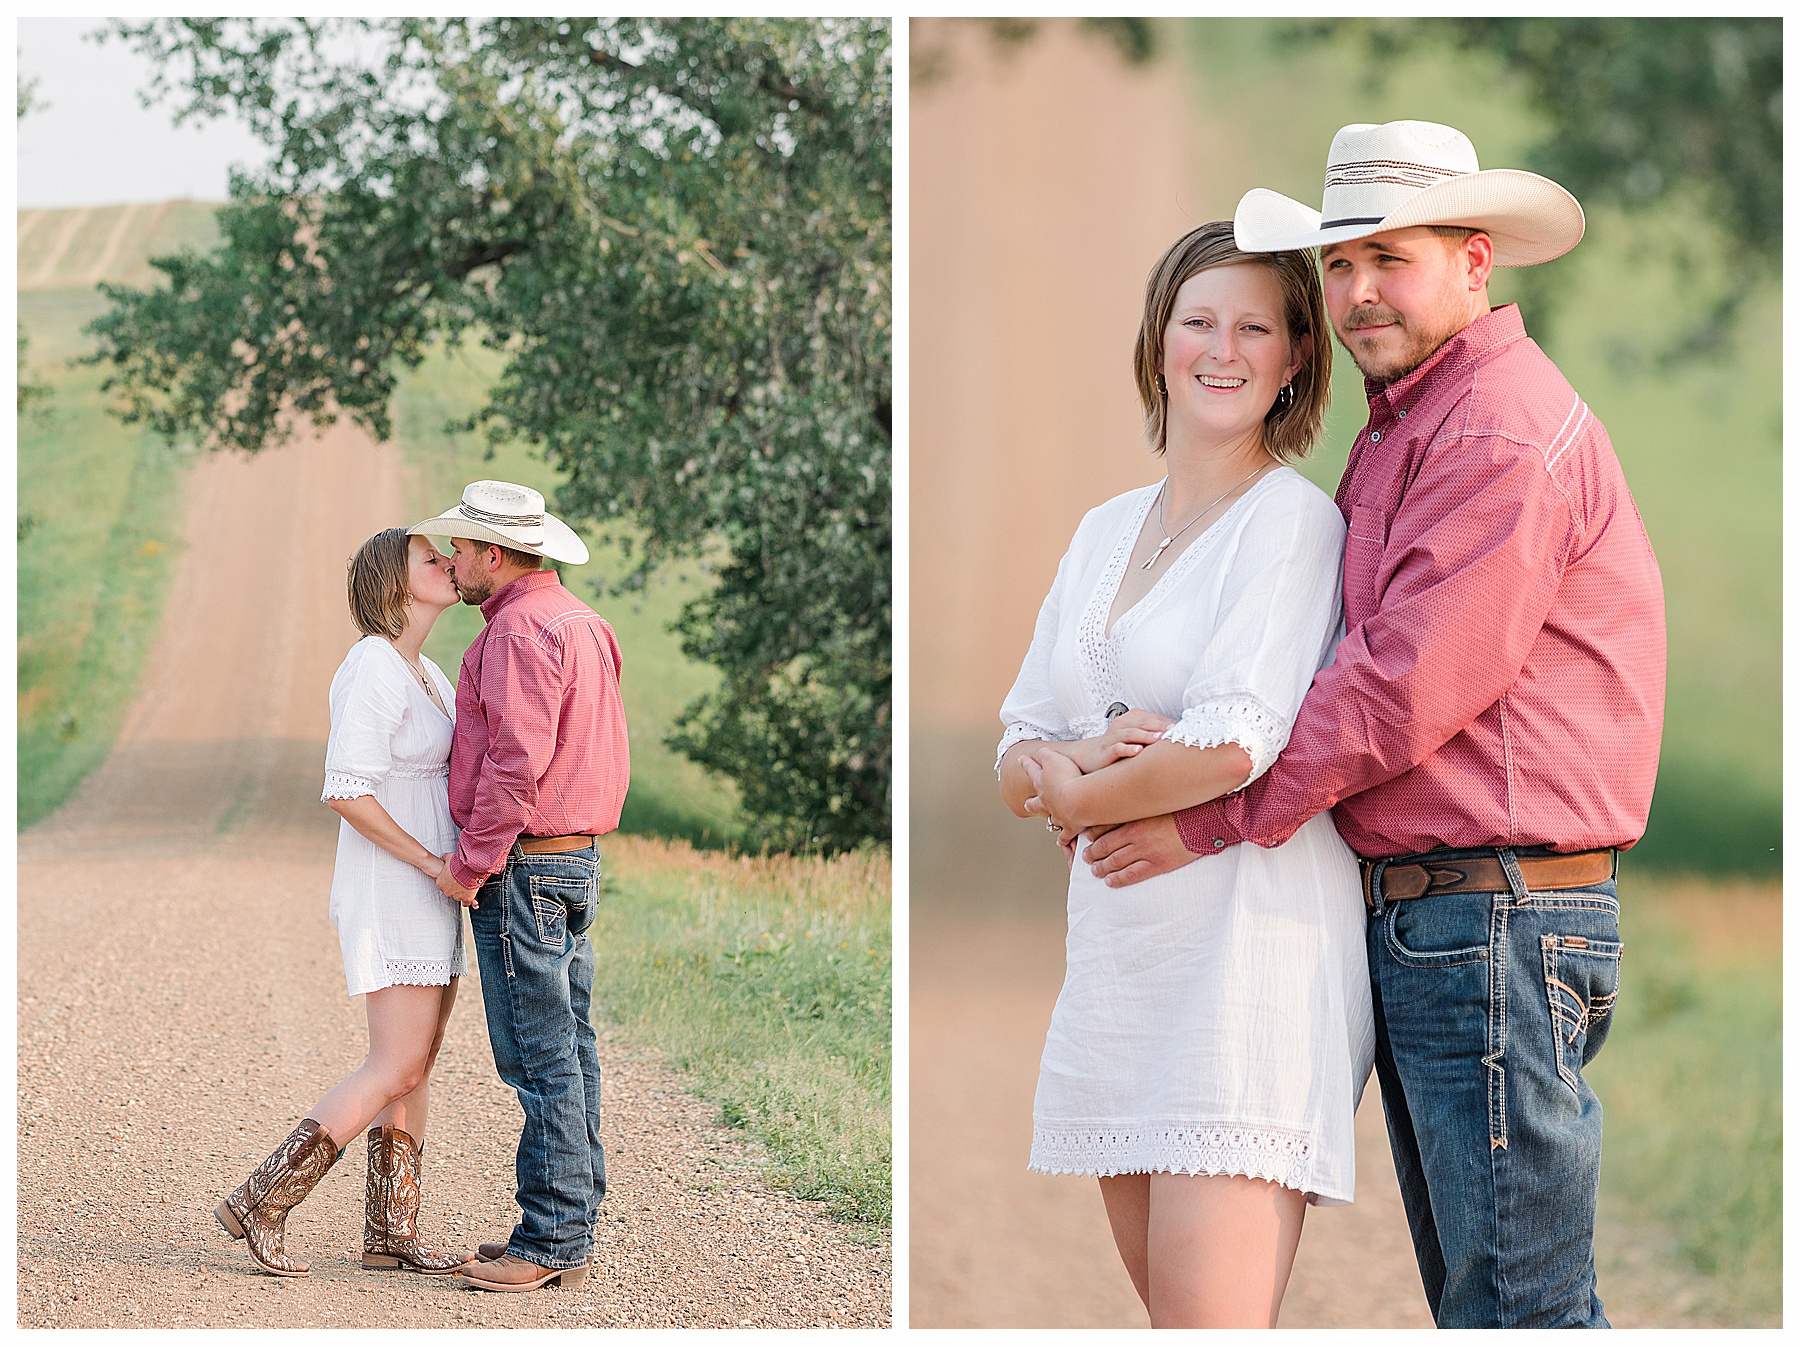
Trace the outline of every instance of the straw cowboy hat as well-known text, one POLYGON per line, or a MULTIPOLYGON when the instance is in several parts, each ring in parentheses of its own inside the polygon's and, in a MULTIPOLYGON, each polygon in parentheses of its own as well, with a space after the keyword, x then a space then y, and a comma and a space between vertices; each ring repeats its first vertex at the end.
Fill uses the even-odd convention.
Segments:
POLYGON ((456 538, 495 543, 509 548, 571 564, 585 564, 590 558, 584 542, 565 524, 545 511, 543 494, 530 488, 506 482, 487 480, 467 485, 459 504, 446 512, 408 528, 409 534, 456 538))
POLYGON ((1548 261, 1574 248, 1586 226, 1580 205, 1568 191, 1548 179, 1522 170, 1480 170, 1473 143, 1453 127, 1418 121, 1396 121, 1381 125, 1353 124, 1338 130, 1329 151, 1321 212, 1267 189, 1253 189, 1239 201, 1234 218, 1235 242, 1242 251, 1263 252, 1313 248, 1405 228, 1429 225, 1459 226, 1487 232, 1493 240, 1496 266, 1526 266, 1548 261))

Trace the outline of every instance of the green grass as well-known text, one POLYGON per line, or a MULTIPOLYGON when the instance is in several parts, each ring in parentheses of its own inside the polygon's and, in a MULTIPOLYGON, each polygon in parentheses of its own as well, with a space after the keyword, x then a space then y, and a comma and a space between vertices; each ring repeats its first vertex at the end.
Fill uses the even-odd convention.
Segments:
POLYGON ((822 1202, 867 1237, 884 1239, 891 1217, 891 985, 890 863, 882 850, 833 857, 733 857, 640 838, 616 837, 603 843, 608 884, 590 935, 598 951, 595 1001, 632 1037, 653 1046, 693 1079, 697 1092, 718 1106, 722 1120, 758 1136, 770 1156, 767 1181, 802 1198, 822 1202))
MULTIPOLYGON (((1734 346, 1717 359, 1690 359, 1664 369, 1651 356, 1673 344, 1697 310, 1682 292, 1664 245, 1679 236, 1703 259, 1709 234, 1694 213, 1672 208, 1640 221, 1588 203, 1588 235, 1572 254, 1532 270, 1559 297, 1550 322, 1521 284, 1525 273, 1497 272, 1490 292, 1496 303, 1520 300, 1526 324, 1608 429, 1658 557, 1665 589, 1669 655, 1665 731, 1655 804, 1636 862, 1666 869, 1775 874, 1780 869, 1781 742, 1781 309, 1778 283, 1748 309, 1734 346)), ((1518 166, 1540 129, 1497 69, 1477 58, 1439 51, 1390 62, 1382 89, 1366 87, 1363 61, 1340 45, 1278 50, 1265 20, 1200 20, 1167 30, 1192 77, 1197 117, 1222 133, 1204 135, 1194 169, 1194 220, 1229 216, 1243 190, 1262 185, 1317 204, 1326 149, 1339 125, 1409 118, 1447 122, 1470 134, 1486 167, 1518 166)), ((1334 366, 1334 399, 1321 449, 1303 470, 1326 490, 1334 490, 1366 411, 1360 375, 1340 348, 1334 366)))
POLYGON ((1585 1072, 1606 1109, 1602 1198, 1632 1217, 1647 1218, 1673 1231, 1680 1256, 1704 1276, 1700 1314, 1731 1325, 1774 1325, 1781 1313, 1782 1209, 1781 911, 1778 886, 1654 880, 1628 870, 1622 881, 1622 933, 1626 945, 1616 1020, 1604 1047, 1585 1072))
POLYGON ((84 776, 106 758, 132 699, 180 547, 181 486, 189 454, 166 448, 147 432, 123 425, 103 412, 98 369, 69 370, 67 359, 86 347, 79 329, 104 303, 94 291, 52 291, 20 295, 20 321, 30 339, 30 373, 53 390, 46 411, 21 418, 19 426, 18 615, 18 827, 29 827, 59 806, 84 776))
MULTIPOLYGON (((708 579, 692 562, 655 576, 645 589, 628 597, 611 597, 602 590, 630 569, 616 545, 601 546, 588 534, 593 559, 585 566, 561 568, 563 582, 610 621, 623 655, 622 686, 630 734, 632 777, 620 830, 682 838, 702 847, 726 846, 740 836, 735 787, 666 747, 663 742, 681 709, 719 681, 712 667, 686 659, 667 626, 708 579)), ((393 408, 396 435, 409 466, 409 506, 414 518, 430 517, 457 503, 465 483, 484 478, 511 480, 553 494, 562 477, 533 452, 516 445, 502 446, 490 459, 479 435, 451 433, 445 426, 478 410, 500 365, 498 354, 472 345, 437 352, 418 369, 403 375, 393 408)), ((424 649, 454 680, 462 653, 483 625, 478 608, 458 606, 441 617, 424 649)))

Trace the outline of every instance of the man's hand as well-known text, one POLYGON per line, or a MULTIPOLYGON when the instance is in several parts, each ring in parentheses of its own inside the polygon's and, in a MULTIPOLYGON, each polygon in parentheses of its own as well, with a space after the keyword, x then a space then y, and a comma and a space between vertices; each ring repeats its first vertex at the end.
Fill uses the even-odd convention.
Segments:
POLYGON ((1086 858, 1094 875, 1103 879, 1109 887, 1124 887, 1148 878, 1172 872, 1200 858, 1185 847, 1171 814, 1164 814, 1108 828, 1092 828, 1083 834, 1089 842, 1086 858))
POLYGON ((450 862, 454 856, 454 851, 442 857, 443 865, 436 881, 438 889, 447 896, 472 910, 478 908, 477 893, 464 887, 455 879, 450 862))

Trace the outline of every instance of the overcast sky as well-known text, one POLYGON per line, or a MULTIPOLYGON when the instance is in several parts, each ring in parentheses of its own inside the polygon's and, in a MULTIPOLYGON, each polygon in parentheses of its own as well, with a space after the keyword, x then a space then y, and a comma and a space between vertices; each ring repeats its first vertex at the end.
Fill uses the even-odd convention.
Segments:
POLYGON ((36 100, 50 106, 25 118, 19 125, 18 206, 25 209, 160 201, 185 198, 223 202, 231 163, 262 163, 266 152, 239 123, 226 119, 176 130, 167 105, 144 109, 137 96, 149 83, 149 64, 117 40, 99 44, 82 37, 104 26, 96 19, 51 20, 35 19, 16 23, 20 79, 37 78, 36 100))

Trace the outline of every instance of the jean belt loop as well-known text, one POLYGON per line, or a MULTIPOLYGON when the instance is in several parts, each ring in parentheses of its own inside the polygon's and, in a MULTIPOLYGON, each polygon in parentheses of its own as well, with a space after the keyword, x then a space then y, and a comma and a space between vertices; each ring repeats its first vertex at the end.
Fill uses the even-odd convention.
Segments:
POLYGON ((1373 862, 1370 880, 1370 889, 1373 906, 1373 914, 1377 917, 1382 916, 1384 911, 1384 901, 1382 888, 1384 873, 1389 861, 1384 858, 1373 862))
POLYGON ((1496 847, 1495 851, 1511 888, 1515 905, 1525 905, 1529 903, 1530 895, 1513 849, 1508 847, 1496 847))

